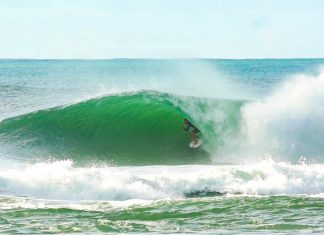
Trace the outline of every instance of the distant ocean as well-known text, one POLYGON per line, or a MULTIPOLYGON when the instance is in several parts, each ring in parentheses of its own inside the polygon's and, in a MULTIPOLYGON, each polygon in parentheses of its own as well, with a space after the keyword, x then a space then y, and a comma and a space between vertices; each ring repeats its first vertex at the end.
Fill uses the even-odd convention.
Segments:
POLYGON ((33 234, 78 233, 82 234, 111 233, 143 233, 158 234, 173 233, 248 234, 293 234, 324 233, 324 59, 192 60, 118 59, 110 60, 4 60, 0 61, 0 234, 33 234), (181 128, 185 117, 201 130, 202 146, 196 149, 189 149, 190 135, 181 128))

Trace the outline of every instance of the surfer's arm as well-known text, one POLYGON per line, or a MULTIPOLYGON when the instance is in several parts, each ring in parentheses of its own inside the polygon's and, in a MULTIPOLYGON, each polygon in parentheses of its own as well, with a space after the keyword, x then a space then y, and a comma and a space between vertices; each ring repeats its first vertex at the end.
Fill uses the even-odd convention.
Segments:
POLYGON ((189 129, 189 125, 185 125, 181 127, 186 131, 190 130, 189 129))

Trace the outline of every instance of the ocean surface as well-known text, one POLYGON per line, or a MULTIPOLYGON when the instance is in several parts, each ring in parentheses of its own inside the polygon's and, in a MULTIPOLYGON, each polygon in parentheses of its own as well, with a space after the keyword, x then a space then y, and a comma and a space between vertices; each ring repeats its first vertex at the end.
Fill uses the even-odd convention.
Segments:
POLYGON ((324 59, 202 60, 163 60, 141 59, 87 60, 4 60, 0 61, 0 234, 50 234, 63 233, 94 234, 101 233, 164 234, 168 233, 219 234, 324 234, 324 59), (190 135, 182 129, 184 117, 188 119, 201 130, 202 146, 196 149, 189 149, 190 135))

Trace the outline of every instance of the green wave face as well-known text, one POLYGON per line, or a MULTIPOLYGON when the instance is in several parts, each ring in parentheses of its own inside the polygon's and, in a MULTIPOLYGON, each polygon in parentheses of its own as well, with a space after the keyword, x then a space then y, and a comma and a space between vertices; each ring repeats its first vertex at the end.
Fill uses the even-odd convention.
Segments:
POLYGON ((216 133, 229 133, 223 130, 233 128, 238 125, 238 111, 241 104, 233 101, 223 102, 191 97, 184 97, 155 92, 142 91, 135 93, 127 93, 94 99, 79 103, 66 107, 60 107, 44 110, 5 120, 0 125, 0 140, 3 145, 13 145, 16 151, 21 151, 27 155, 49 156, 57 158, 72 158, 76 161, 103 160, 113 164, 124 165, 167 164, 205 163, 209 161, 208 146, 222 145, 222 138, 216 133), (182 129, 184 116, 188 118, 202 131, 202 137, 205 141, 203 148, 193 150, 188 147, 191 136, 182 129), (227 122, 216 126, 208 112, 210 105, 218 106, 223 112, 230 107, 233 118, 226 118, 227 122))

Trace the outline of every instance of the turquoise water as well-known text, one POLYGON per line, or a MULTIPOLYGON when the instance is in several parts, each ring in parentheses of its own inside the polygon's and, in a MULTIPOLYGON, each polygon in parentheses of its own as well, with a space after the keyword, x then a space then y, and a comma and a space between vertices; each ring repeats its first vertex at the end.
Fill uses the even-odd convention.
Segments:
POLYGON ((0 60, 0 233, 150 233, 274 234, 323 233, 324 156, 324 74, 322 70, 323 59, 253 60, 121 60, 0 60), (195 150, 189 149, 190 136, 181 129, 184 117, 189 119, 201 130, 202 146, 195 150))

